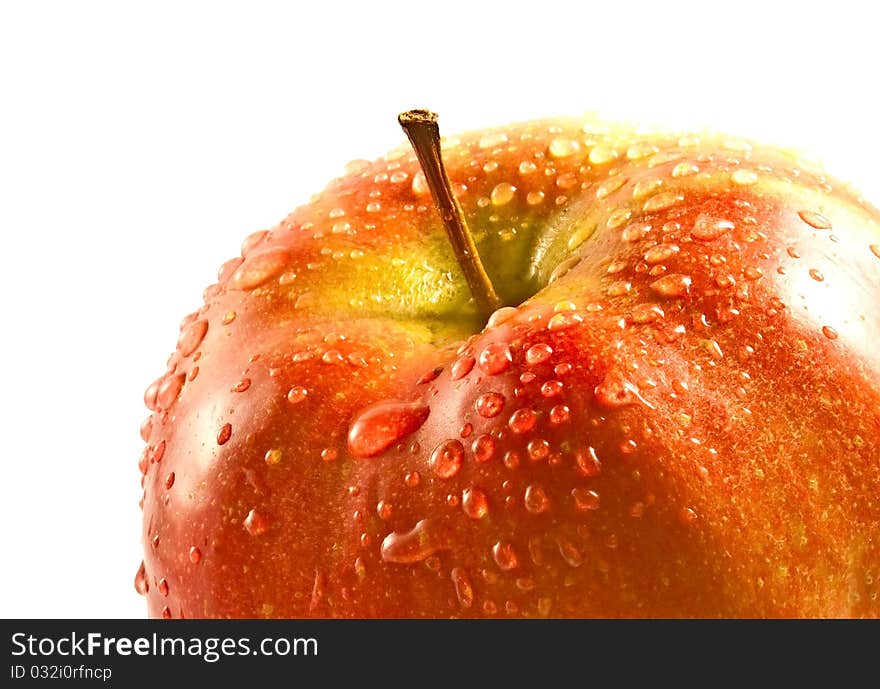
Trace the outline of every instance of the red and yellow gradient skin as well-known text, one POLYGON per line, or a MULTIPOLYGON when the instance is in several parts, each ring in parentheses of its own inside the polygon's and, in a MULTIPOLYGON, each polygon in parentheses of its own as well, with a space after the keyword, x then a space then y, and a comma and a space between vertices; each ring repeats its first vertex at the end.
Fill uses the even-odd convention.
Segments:
POLYGON ((444 161, 487 271, 507 307, 481 323, 412 151, 404 147, 375 162, 352 162, 346 175, 272 229, 249 236, 239 257, 224 264, 201 309, 184 320, 177 349, 145 398, 151 414, 142 428, 144 563, 136 581, 155 617, 878 617, 880 608, 880 214, 850 190, 792 154, 711 135, 681 136, 585 119, 530 122, 445 140, 444 161))

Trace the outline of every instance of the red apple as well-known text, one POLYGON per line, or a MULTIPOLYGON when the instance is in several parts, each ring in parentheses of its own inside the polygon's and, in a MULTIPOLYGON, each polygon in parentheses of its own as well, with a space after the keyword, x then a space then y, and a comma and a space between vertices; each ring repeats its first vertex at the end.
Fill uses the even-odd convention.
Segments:
POLYGON ((428 178, 408 145, 375 162, 352 162, 347 174, 271 230, 254 233, 206 291, 204 306, 184 319, 177 349, 144 398, 151 414, 142 426, 145 561, 135 581, 154 617, 680 617, 877 617, 880 611, 880 214, 850 189, 789 153, 712 135, 682 136, 581 119, 555 119, 488 130, 444 141, 443 159, 478 255, 468 250, 468 231, 455 235, 456 202, 427 162, 428 178), (486 309, 503 304, 487 321, 486 309))

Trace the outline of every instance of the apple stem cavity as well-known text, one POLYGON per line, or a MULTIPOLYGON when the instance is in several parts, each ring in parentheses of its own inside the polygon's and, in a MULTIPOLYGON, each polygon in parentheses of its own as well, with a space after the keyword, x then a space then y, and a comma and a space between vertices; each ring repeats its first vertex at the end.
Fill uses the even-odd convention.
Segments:
POLYGON ((413 109, 400 114, 397 119, 406 134, 417 156, 435 205, 440 216, 458 262, 461 267, 474 300, 485 320, 496 310, 504 305, 500 299, 481 261, 462 209, 453 192, 442 158, 437 114, 427 110, 413 109))

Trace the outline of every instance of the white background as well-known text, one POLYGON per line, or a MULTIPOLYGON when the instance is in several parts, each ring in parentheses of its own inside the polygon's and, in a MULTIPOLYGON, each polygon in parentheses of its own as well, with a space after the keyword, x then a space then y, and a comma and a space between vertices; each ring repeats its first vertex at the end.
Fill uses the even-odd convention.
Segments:
POLYGON ((413 106, 438 110, 445 133, 521 119, 598 109, 635 119, 678 125, 697 124, 813 150, 836 175, 855 182, 876 205, 880 199, 876 22, 868 14, 871 3, 783 3, 579 2, 460 2, 354 3, 142 3, 78 2, 3 2, 0 6, 0 358, 0 617, 142 617, 146 607, 131 583, 141 558, 138 457, 143 388, 158 375, 176 341, 179 319, 201 303, 201 292, 248 232, 271 226, 339 173, 349 159, 377 157, 403 140, 394 115, 413 106))

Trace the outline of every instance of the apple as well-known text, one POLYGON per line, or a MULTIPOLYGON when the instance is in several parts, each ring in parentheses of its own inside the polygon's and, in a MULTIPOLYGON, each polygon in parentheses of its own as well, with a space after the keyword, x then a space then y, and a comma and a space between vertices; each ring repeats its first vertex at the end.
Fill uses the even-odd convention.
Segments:
POLYGON ((684 135, 588 118, 534 121, 438 140, 435 116, 415 110, 400 119, 412 141, 374 162, 353 161, 346 174, 270 230, 253 233, 205 292, 203 307, 183 319, 176 350, 144 398, 150 414, 141 427, 144 561, 135 579, 154 617, 880 617, 880 213, 855 192, 793 153, 713 134, 684 135))

